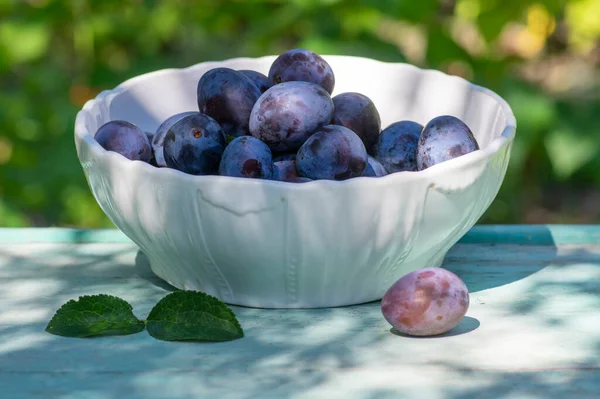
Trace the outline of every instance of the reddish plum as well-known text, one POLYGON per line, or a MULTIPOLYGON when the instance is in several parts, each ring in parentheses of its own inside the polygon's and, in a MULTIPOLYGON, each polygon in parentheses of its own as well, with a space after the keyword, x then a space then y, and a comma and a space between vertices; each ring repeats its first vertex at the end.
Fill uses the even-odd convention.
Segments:
POLYGON ((453 273, 443 268, 425 268, 407 274, 394 283, 384 295, 381 305, 382 312, 386 320, 399 331, 408 335, 421 336, 429 336, 442 334, 454 328, 461 320, 467 312, 469 305, 469 295, 467 287, 461 279, 453 273))

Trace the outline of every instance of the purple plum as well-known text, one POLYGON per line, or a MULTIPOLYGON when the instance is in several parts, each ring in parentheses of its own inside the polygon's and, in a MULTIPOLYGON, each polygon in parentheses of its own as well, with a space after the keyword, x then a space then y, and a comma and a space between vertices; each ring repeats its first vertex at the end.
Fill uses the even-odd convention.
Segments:
POLYGON ((371 156, 368 156, 368 162, 367 166, 364 171, 362 176, 369 177, 380 177, 384 176, 388 174, 384 167, 377 160, 371 156))
POLYGON ((259 89, 261 93, 264 93, 267 89, 271 87, 268 77, 261 73, 253 70, 239 70, 239 72, 243 74, 251 80, 259 89))
POLYGON ((216 174, 225 146, 225 137, 220 125, 212 118, 202 113, 196 113, 181 118, 169 128, 165 136, 163 145, 164 151, 164 157, 167 167, 179 170, 192 175, 207 175, 216 174))
POLYGON ((164 151, 163 145, 166 134, 171 127, 171 126, 184 117, 195 114, 198 114, 198 112, 190 111, 188 112, 178 113, 169 117, 160 124, 155 133, 151 141, 154 152, 155 161, 158 167, 167 167, 166 163, 164 159, 164 151))
POLYGON ((273 63, 269 72, 269 78, 271 85, 275 85, 286 82, 295 81, 301 81, 314 83, 324 88, 330 94, 332 93, 335 85, 335 79, 333 71, 330 65, 319 55, 311 51, 304 49, 293 49, 279 55, 273 63))
POLYGON ((355 132, 363 141, 368 150, 377 142, 381 127, 381 121, 379 113, 374 104, 368 97, 359 93, 348 92, 337 95, 332 99, 334 103, 334 114, 332 120, 332 124, 344 126, 355 132))
POLYGON ((293 160, 286 160, 280 161, 274 163, 275 168, 274 171, 274 179, 281 181, 298 183, 311 181, 311 179, 304 177, 300 177, 297 173, 296 162, 293 160))
POLYGON ((279 153, 275 155, 275 153, 273 158, 274 162, 284 161, 291 160, 295 160, 297 155, 297 153, 295 152, 290 152, 286 153, 279 153))
POLYGON ((344 180, 362 175, 367 165, 367 152, 361 139, 351 130, 342 126, 330 125, 322 127, 307 140, 298 151, 296 161, 297 171, 300 176, 312 179, 344 180))
POLYGON ((388 173, 394 173, 404 171, 417 171, 417 147, 419 139, 423 126, 415 122, 406 120, 393 123, 383 130, 379 136, 377 141, 371 149, 372 156, 380 162, 388 173))
POLYGON ((434 118, 424 127, 419 140, 417 148, 417 166, 418 170, 423 170, 439 163, 454 159, 474 151, 479 150, 479 146, 473 134, 467 125, 457 117, 445 115, 434 118))
POLYGON ((248 178, 271 179, 274 173, 274 168, 271 151, 267 145, 261 141, 251 136, 243 136, 235 139, 229 143, 223 154, 219 168, 219 175, 248 178))
POLYGON ((198 83, 197 90, 198 107, 201 112, 215 119, 221 126, 226 135, 236 137, 249 134, 248 123, 250 114, 255 103, 262 93, 254 82, 242 73, 229 68, 220 67, 212 69, 203 74, 198 83))
POLYGON ((437 267, 420 269, 405 275, 393 284, 384 295, 381 304, 381 309, 384 317, 396 330, 407 335, 420 336, 429 336, 442 334, 454 328, 461 320, 467 312, 469 305, 469 292, 463 281, 453 273, 445 269, 437 267))
POLYGON ((249 124, 251 135, 266 143, 274 152, 286 152, 296 150, 320 127, 330 122, 334 108, 332 99, 324 89, 316 84, 305 82, 286 82, 274 86, 269 89, 259 98, 251 112, 249 124))
POLYGON ((152 155, 152 150, 149 139, 145 132, 141 130, 135 125, 129 122, 121 120, 115 120, 106 123, 99 128, 95 134, 94 138, 105 150, 116 152, 131 160, 139 160, 145 162, 150 162, 152 155))

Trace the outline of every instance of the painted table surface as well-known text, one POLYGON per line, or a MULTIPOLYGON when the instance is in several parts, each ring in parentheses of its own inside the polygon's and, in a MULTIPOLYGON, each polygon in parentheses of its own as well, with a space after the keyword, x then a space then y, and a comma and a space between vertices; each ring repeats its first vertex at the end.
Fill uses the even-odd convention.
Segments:
POLYGON ((63 338, 43 332, 54 311, 68 300, 85 294, 108 293, 129 300, 138 316, 144 318, 155 303, 172 289, 153 275, 143 254, 119 232, 52 229, 0 230, 0 399, 59 398, 114 399, 193 398, 391 398, 451 399, 484 398, 600 398, 600 226, 482 226, 474 228, 450 252, 443 266, 459 274, 471 291, 471 307, 460 325, 443 337, 412 338, 395 334, 380 313, 379 302, 343 308, 311 310, 267 310, 232 307, 245 330, 244 339, 222 343, 177 343, 154 340, 145 332, 131 336, 88 339, 63 338))

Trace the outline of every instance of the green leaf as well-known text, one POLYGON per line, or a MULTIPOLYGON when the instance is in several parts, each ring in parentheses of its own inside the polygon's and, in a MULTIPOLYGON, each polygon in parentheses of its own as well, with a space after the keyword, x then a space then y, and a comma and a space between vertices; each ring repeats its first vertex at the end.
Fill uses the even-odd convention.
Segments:
POLYGON ((132 312, 132 306, 122 299, 112 296, 101 294, 100 295, 82 296, 76 301, 71 300, 64 304, 55 314, 46 328, 47 332, 57 335, 79 338, 114 335, 127 335, 141 332, 144 328, 144 322, 137 319, 132 312))
POLYGON ((148 331, 154 338, 167 341, 228 341, 244 337, 243 331, 233 312, 222 302, 216 298, 198 291, 177 291, 168 295, 158 302, 151 311, 146 322, 148 331))
POLYGON ((551 131, 545 139, 545 146, 553 168, 557 177, 562 180, 567 179, 594 158, 598 152, 598 145, 593 136, 577 133, 567 128, 563 128, 551 131))

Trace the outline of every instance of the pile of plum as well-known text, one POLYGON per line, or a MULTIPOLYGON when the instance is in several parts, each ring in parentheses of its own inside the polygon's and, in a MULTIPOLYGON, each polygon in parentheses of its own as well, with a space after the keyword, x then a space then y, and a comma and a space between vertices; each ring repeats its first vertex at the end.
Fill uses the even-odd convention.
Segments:
POLYGON ((272 63, 268 76, 252 70, 235 70, 223 67, 211 69, 202 75, 197 86, 198 112, 193 111, 176 114, 165 120, 154 133, 145 133, 132 123, 120 120, 109 122, 99 128, 94 137, 104 149, 117 152, 130 159, 148 162, 160 167, 173 168, 192 175, 219 175, 298 182, 322 179, 343 180, 362 176, 377 177, 402 171, 418 171, 479 149, 478 143, 467 125, 454 116, 445 115, 436 117, 423 126, 413 121, 398 121, 381 130, 380 116, 374 103, 364 94, 348 92, 331 97, 335 83, 334 71, 320 55, 304 49, 293 49, 282 54, 272 63))

